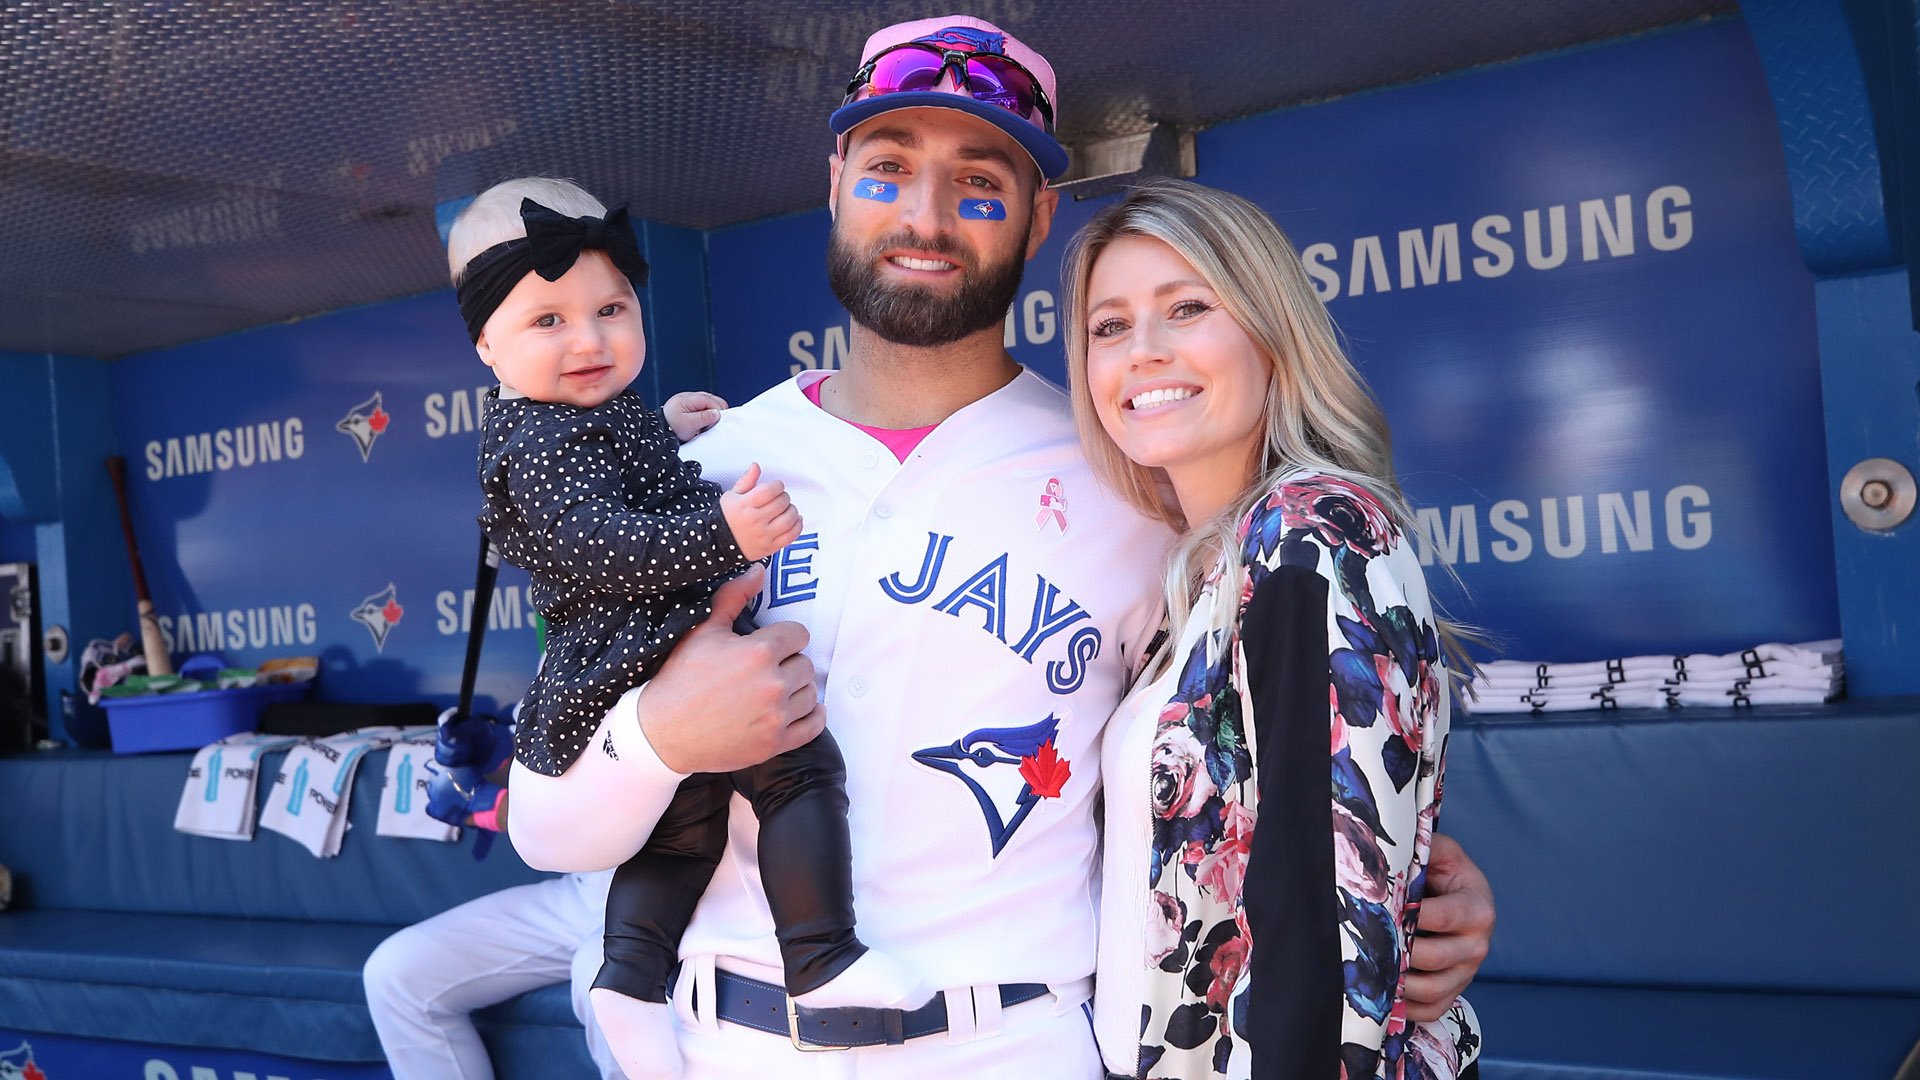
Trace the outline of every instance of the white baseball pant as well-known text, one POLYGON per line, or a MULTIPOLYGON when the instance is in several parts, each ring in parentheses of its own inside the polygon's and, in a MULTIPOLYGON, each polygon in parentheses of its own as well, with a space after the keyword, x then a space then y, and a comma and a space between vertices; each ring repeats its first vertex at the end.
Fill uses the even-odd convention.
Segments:
POLYGON ((605 901, 610 873, 569 875, 485 895, 399 931, 378 946, 366 963, 363 978, 374 1025, 396 1080, 493 1080, 492 1064, 469 1015, 474 1011, 548 984, 571 982, 573 1013, 585 1024, 589 1052, 604 1080, 623 1078, 593 1020, 587 992, 601 964, 605 901))

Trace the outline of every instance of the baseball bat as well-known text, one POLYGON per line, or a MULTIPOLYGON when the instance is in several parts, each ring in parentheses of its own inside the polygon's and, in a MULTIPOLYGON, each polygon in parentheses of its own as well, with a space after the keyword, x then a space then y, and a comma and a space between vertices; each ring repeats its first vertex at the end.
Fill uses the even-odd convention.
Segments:
POLYGON ((458 715, 462 718, 472 716, 472 702, 479 664, 482 642, 489 618, 492 597, 497 577, 500 558, 498 549, 493 546, 483 529, 476 578, 476 584, 473 605, 470 615, 468 637, 458 702, 458 715))
POLYGON ((173 669, 156 616, 135 535, 127 495, 124 457, 115 456, 107 458, 107 466, 114 485, 126 548, 129 556, 136 593, 143 651, 148 675, 171 675, 173 669))

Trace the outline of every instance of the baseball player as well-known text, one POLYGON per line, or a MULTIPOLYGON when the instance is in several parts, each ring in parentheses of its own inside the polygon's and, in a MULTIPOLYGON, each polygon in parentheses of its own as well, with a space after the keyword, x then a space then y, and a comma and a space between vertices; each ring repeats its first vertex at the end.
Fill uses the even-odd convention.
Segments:
POLYGON ((611 872, 567 875, 489 893, 397 931, 373 951, 363 968, 365 995, 382 1052, 396 1080, 492 1080, 494 1073, 489 1055, 472 1018, 472 1012, 547 985, 570 981, 572 1011, 584 1026, 587 1050, 603 1080, 622 1080, 623 1075, 595 1018, 588 994, 603 962, 604 913, 611 872))
POLYGON ((784 996, 773 928, 756 867, 757 831, 749 807, 734 801, 726 856, 683 939, 674 1003, 688 1076, 1102 1077, 1086 1013, 1094 964, 1094 813, 1100 732, 1159 621, 1157 570, 1170 534, 1107 494, 1082 459, 1064 394, 1015 363, 1001 345, 1001 327, 1025 263, 1045 241, 1058 195, 1044 184, 1067 167, 1066 152, 1053 137, 1055 82, 1046 61, 1015 38, 976 18, 946 17, 890 26, 869 38, 846 102, 833 116, 831 281, 856 322, 844 371, 806 373, 733 410, 694 446, 708 478, 729 485, 755 460, 775 461, 809 527, 772 562, 715 592, 713 620, 686 636, 654 680, 620 699, 567 773, 553 778, 514 766, 512 839, 530 865, 574 871, 614 865, 634 852, 687 772, 730 769, 807 740, 829 718, 846 759, 856 903, 864 936, 943 990, 916 1010, 806 1009, 784 996), (727 623, 751 595, 763 629, 735 640, 727 623))

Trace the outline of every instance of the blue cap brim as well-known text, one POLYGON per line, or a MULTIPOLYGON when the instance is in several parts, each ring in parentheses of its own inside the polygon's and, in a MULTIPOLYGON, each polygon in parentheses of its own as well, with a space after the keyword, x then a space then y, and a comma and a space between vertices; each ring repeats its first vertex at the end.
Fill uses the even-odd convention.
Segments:
POLYGON ((845 134, 861 123, 885 112, 906 108, 926 107, 951 109, 964 112, 993 124, 1009 135, 1028 152, 1048 180, 1056 178, 1068 170, 1069 153, 1058 141, 1037 126, 999 107, 956 94, 937 91, 914 91, 896 93, 873 97, 842 106, 831 114, 829 125, 836 136, 845 134))

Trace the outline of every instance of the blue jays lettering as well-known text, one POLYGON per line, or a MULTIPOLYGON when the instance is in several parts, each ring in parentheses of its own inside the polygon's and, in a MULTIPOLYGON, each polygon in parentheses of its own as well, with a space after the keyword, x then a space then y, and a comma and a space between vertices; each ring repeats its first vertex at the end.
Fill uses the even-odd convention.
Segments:
MULTIPOLYGON (((931 604, 934 610, 960 618, 972 610, 984 629, 1031 665, 1043 645, 1075 623, 1091 620, 1092 614, 1037 572, 1028 624, 1016 641, 1008 642, 1007 614, 1011 599, 1009 557, 1005 552, 968 574, 952 589, 941 592, 951 536, 931 532, 920 567, 909 577, 896 572, 878 581, 887 597, 901 604, 916 605, 928 602, 938 593, 941 597, 931 604)), ((1103 635, 1095 625, 1082 626, 1068 638, 1064 658, 1045 663, 1048 688, 1055 694, 1068 695, 1079 689, 1101 649, 1103 635)))

